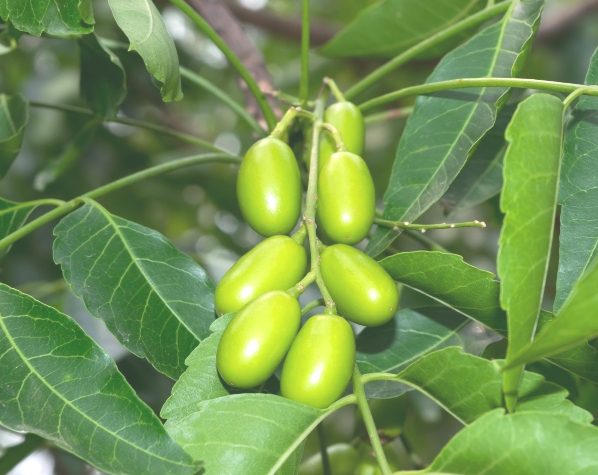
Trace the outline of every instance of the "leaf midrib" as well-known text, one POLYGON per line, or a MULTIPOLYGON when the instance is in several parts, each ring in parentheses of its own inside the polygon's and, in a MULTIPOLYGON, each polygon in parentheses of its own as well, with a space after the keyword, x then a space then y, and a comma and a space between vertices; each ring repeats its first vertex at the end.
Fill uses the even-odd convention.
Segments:
MULTIPOLYGON (((85 419, 91 422, 92 424, 123 443, 151 457, 171 464, 175 464, 184 467, 193 467, 193 465, 189 465, 160 456, 145 449, 122 437, 101 424, 82 411, 53 387, 30 363, 27 357, 16 343, 4 322, 4 317, 0 314, 0 327, 8 340, 11 346, 29 370, 29 372, 39 379, 48 390, 61 400, 67 406, 71 408, 77 413, 85 419)), ((1 289, 0 292, 11 294, 1 289)), ((27 316, 20 316, 27 318, 27 316)))
MULTIPOLYGON (((442 163, 444 165, 447 159, 452 153, 467 126, 470 124, 472 116, 473 116, 480 106, 481 102, 480 99, 488 88, 482 88, 478 97, 467 118, 456 139, 452 142, 448 151, 444 156, 442 163)), ((505 34, 509 20, 512 18, 513 4, 509 10, 503 21, 499 36, 498 46, 496 49, 489 68, 487 72, 486 77, 494 70, 503 44, 505 34)), ((411 206, 403 212, 402 217, 408 216, 420 199, 420 198, 429 187, 428 185, 423 187, 412 202, 411 206)), ((437 167, 429 182, 435 179, 443 167, 437 167)))
POLYGON ((170 305, 156 288, 153 279, 148 275, 143 267, 139 262, 138 258, 129 245, 127 240, 121 231, 118 225, 107 210, 106 210, 98 203, 92 200, 87 202, 94 207, 103 215, 119 238, 135 266, 150 285, 150 292, 154 293, 177 320, 199 343, 201 340, 189 327, 182 319, 179 315, 170 305))

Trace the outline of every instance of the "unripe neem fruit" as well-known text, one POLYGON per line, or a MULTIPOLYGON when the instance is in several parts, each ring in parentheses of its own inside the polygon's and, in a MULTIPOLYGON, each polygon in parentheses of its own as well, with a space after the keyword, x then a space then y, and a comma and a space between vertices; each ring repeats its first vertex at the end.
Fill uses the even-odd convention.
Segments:
MULTIPOLYGON (((337 129, 342 139, 347 151, 354 153, 358 155, 362 155, 364 146, 365 132, 364 120, 360 109, 353 103, 346 101, 340 101, 329 106, 324 113, 324 122, 329 123, 337 129)), ((323 133, 320 143, 319 150, 319 165, 323 166, 330 156, 336 149, 333 138, 327 133, 323 133)))
MULTIPOLYGON (((355 467, 359 461, 359 453, 352 445, 345 443, 337 443, 328 446, 326 449, 331 473, 340 475, 345 474, 352 474, 355 467)), ((298 475, 325 475, 322 460, 322 452, 317 452, 306 460, 302 462, 299 468, 298 475)))
POLYGON ((326 248, 321 254, 321 270, 324 281, 340 313, 353 322, 367 326, 379 326, 391 320, 396 313, 399 297, 397 287, 395 282, 379 263, 361 251, 351 246, 340 244, 336 244, 326 248))
POLYGON ((340 397, 351 379, 355 360, 355 338, 350 324, 343 318, 337 315, 317 315, 309 318, 297 335, 284 362, 281 377, 281 392, 284 397, 318 408, 326 408, 340 397))
POLYGON ((347 244, 354 244, 366 237, 373 223, 375 212, 375 192, 372 178, 367 166, 362 158, 350 152, 342 151, 333 153, 321 169, 318 178, 318 207, 317 211, 318 223, 322 228, 325 235, 335 242, 347 244))
POLYGON ((261 242, 239 259, 225 274, 217 286, 215 293, 215 306, 217 314, 223 314, 237 311, 264 293, 275 290, 287 290, 297 283, 305 275, 307 263, 307 256, 304 247, 288 236, 272 236, 261 242))
POLYGON ((250 147, 243 159, 239 171, 237 181, 237 197, 243 217, 252 228, 261 235, 268 236, 279 234, 285 234, 291 231, 297 222, 301 209, 301 181, 299 168, 292 149, 284 142, 276 138, 268 137, 258 141, 250 147))
POLYGON ((263 295, 246 306, 238 312, 226 328, 219 342, 216 359, 217 368, 220 375, 226 383, 234 387, 248 389, 262 384, 271 376, 282 361, 298 331, 301 320, 301 309, 297 300, 284 291, 272 291, 263 295))

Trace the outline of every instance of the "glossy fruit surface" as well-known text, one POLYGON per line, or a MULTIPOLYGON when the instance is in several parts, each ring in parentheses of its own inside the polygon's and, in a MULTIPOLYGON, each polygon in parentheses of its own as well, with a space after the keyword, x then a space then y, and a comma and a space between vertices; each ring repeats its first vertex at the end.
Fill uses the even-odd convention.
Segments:
POLYGON ((217 286, 215 293, 215 305, 217 314, 223 314, 237 311, 264 293, 274 290, 287 290, 298 282, 305 274, 307 262, 306 252, 303 246, 287 236, 273 236, 264 240, 240 258, 225 274, 217 286))
POLYGON ((368 168, 362 158, 350 152, 335 152, 328 160, 320 171, 318 182, 318 221, 325 235, 333 241, 348 244, 354 244, 366 237, 373 223, 375 212, 375 193, 373 181, 368 168))
POLYGON ((281 378, 281 392, 284 397, 318 408, 326 408, 340 397, 350 380, 352 375, 355 358, 355 338, 350 324, 342 317, 335 315, 317 315, 309 318, 299 332, 293 343, 284 363, 281 378))
POLYGON ((321 253, 321 270, 323 278, 340 313, 350 320, 361 325, 372 326, 382 325, 392 319, 397 309, 398 303, 398 290, 395 282, 379 263, 361 251, 348 245, 337 244, 328 247, 321 253))
MULTIPOLYGON (((330 470, 332 474, 352 474, 355 467, 359 460, 359 455, 357 451, 352 445, 344 443, 335 443, 326 448, 330 465, 330 470)), ((300 465, 298 475, 325 475, 322 460, 321 452, 317 452, 306 460, 300 465)))
POLYGON ((271 376, 282 361, 299 329, 301 318, 301 309, 297 300, 284 291, 273 291, 265 294, 249 304, 236 314, 223 333, 218 347, 216 360, 219 373, 226 383, 237 388, 251 388, 262 384, 271 376))
POLYGON ((237 196, 242 215, 249 225, 257 232, 265 236, 271 236, 277 234, 285 234, 291 231, 298 220, 301 208, 301 183, 299 167, 293 152, 287 144, 276 138, 268 137, 258 141, 250 147, 242 161, 237 180, 237 196))
MULTIPOLYGON (((363 153, 365 133, 364 119, 360 110, 355 104, 347 101, 342 101, 331 105, 326 110, 324 116, 324 121, 334 126, 338 131, 344 143, 346 150, 361 156, 363 153)), ((319 165, 323 166, 333 152, 336 150, 334 141, 328 133, 324 132, 320 144, 319 165)))

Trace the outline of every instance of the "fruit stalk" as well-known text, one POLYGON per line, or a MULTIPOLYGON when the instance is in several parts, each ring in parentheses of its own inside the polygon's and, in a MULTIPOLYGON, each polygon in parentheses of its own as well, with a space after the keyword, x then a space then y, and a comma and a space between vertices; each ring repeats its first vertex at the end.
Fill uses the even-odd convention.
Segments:
POLYGON ((353 382, 354 394, 357 400, 357 405, 360 412, 373 449, 377 460, 383 475, 391 475, 392 473, 384 452, 371 411, 368 404, 361 373, 356 364, 355 367, 353 377, 353 382))
POLYGON ((311 270, 315 275, 315 280, 324 300, 327 314, 336 314, 336 306, 323 280, 320 269, 320 262, 318 240, 316 233, 316 223, 315 219, 317 204, 318 159, 319 145, 319 138, 322 127, 322 120, 324 105, 324 98, 320 96, 316 102, 315 114, 316 119, 313 124, 310 158, 309 176, 308 183, 305 212, 303 218, 307 231, 308 235, 311 259, 311 270))

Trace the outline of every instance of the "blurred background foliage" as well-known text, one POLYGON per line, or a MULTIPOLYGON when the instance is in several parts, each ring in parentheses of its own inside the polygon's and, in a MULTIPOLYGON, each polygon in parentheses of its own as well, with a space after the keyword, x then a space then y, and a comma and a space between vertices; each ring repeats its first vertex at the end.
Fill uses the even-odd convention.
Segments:
MULTIPOLYGON (((119 124, 101 124, 76 153, 60 177, 42 189, 39 174, 65 152, 75 135, 83 129, 90 117, 33 107, 22 151, 7 176, 0 183, 2 197, 17 201, 49 197, 67 199, 124 175, 173 158, 195 153, 200 150, 164 135, 119 124)), ((163 232, 174 244, 203 264, 216 281, 236 258, 260 239, 241 219, 234 192, 235 168, 227 165, 210 165, 149 179, 100 200, 111 212, 163 232)), ((1 261, 2 280, 56 306, 75 318, 119 363, 119 367, 144 400, 157 410, 168 395, 172 384, 143 361, 126 355, 117 342, 68 290, 51 258, 52 228, 48 225, 15 244, 10 254, 1 261)), ((183 79, 184 99, 180 102, 164 104, 138 56, 119 49, 118 54, 126 70, 128 93, 119 113, 191 133, 241 155, 256 138, 251 129, 219 100, 183 79)), ((549 0, 546 7, 543 22, 523 76, 582 83, 589 59, 598 42, 598 2, 590 0, 549 0)), ((79 55, 76 41, 22 35, 17 49, 0 57, 0 93, 23 93, 27 99, 84 106, 79 97, 79 55)), ((394 400, 379 400, 372 402, 391 458, 398 468, 413 468, 428 463, 460 425, 432 402, 410 391, 394 400)), ((298 90, 300 67, 299 34, 300 2, 281 0, 229 0, 229 6, 262 53, 276 88, 295 95, 298 90)), ((176 41, 181 63, 244 102, 236 77, 219 50, 193 27, 185 17, 166 2, 157 2, 170 33, 176 41)), ((488 229, 437 230, 426 234, 445 249, 464 255, 469 263, 494 271, 500 218, 496 197, 481 206, 450 216, 452 220, 485 219, 488 229)), ((379 198, 384 191, 404 119, 371 122, 367 129, 366 156, 374 177, 379 198)), ((330 456, 349 461, 368 458, 367 438, 353 409, 344 409, 325 423, 325 440, 334 445, 330 456)), ((324 76, 332 76, 343 89, 383 62, 379 59, 365 58, 334 59, 323 56, 316 47, 311 54, 310 90, 314 95, 324 76)), ((317 47, 374 1, 350 0, 329 0, 312 2, 313 42, 317 47)), ((12 472, 16 474, 77 474, 94 472, 72 456, 54 448, 36 452, 12 472)), ((439 59, 437 55, 412 62, 368 90, 364 96, 372 96, 424 81, 439 59)), ((571 391, 578 402, 596 414, 596 389, 563 373, 552 376, 571 391)), ((104 2, 94 2, 97 32, 103 38, 123 40, 104 2)), ((478 354, 495 337, 471 325, 462 336, 478 354)), ((321 473, 317 439, 311 437, 306 444, 304 473, 321 473)), ((431 223, 445 220, 441 201, 421 219, 431 223)), ((421 248, 422 243, 405 234, 395 245, 400 250, 421 248)), ((20 436, 0 432, 0 447, 17 444, 20 436)), ((402 305, 426 304, 422 297, 403 292, 402 305)), ((397 107, 410 106, 409 99, 397 107)), ((490 348, 500 354, 500 346, 490 348)))

